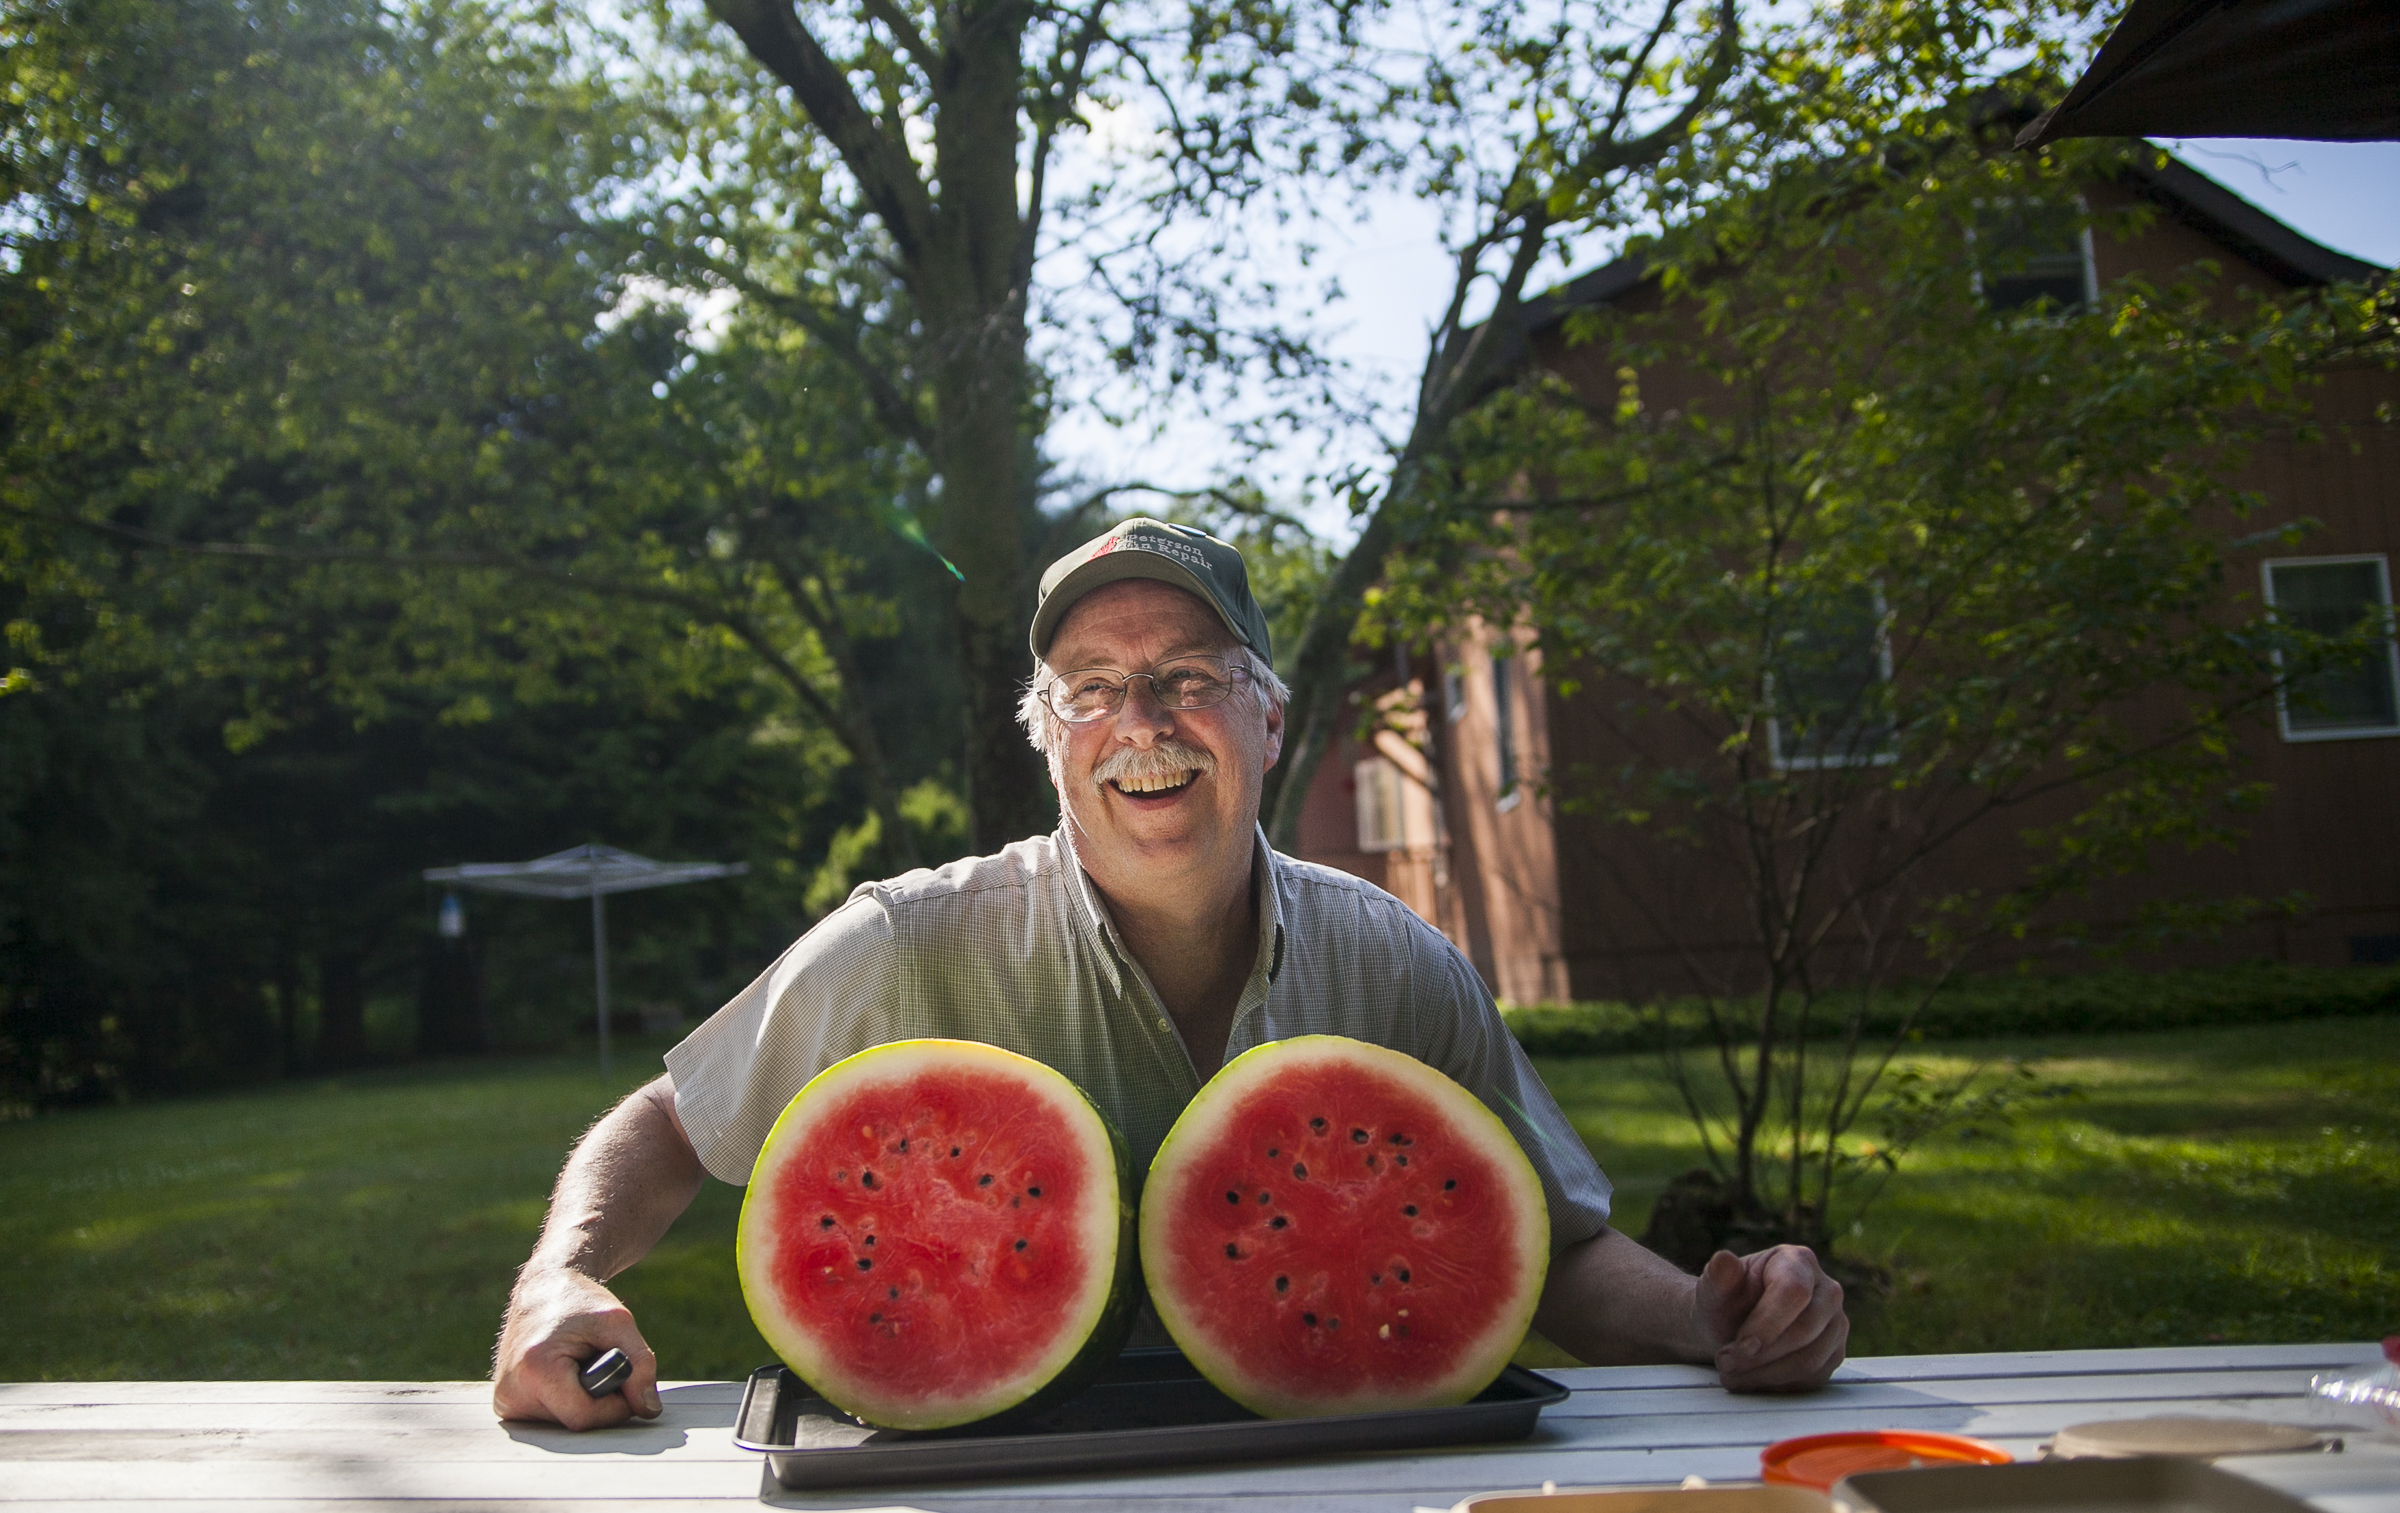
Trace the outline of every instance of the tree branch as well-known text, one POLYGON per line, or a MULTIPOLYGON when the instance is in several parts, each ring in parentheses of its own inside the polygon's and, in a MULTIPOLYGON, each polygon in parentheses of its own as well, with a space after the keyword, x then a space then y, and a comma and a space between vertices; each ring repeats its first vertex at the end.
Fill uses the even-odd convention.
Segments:
POLYGON ((859 102, 842 69, 831 60, 800 18, 791 0, 706 0, 710 11, 731 27, 756 59, 786 84, 838 154, 912 266, 936 235, 936 209, 895 122, 887 129, 859 102))

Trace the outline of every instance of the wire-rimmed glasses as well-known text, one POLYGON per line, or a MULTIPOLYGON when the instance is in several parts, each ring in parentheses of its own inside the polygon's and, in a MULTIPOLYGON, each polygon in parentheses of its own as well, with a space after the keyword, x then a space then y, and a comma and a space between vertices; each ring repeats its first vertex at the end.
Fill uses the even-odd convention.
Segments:
POLYGON ((1249 680, 1249 669, 1218 656, 1201 654, 1168 659, 1146 672, 1123 674, 1103 668, 1077 670, 1054 677, 1045 687, 1045 699, 1058 718, 1070 724, 1082 724, 1113 716, 1122 707, 1130 681, 1137 678, 1148 680, 1156 703, 1169 710, 1202 709, 1224 702, 1238 683, 1249 680))

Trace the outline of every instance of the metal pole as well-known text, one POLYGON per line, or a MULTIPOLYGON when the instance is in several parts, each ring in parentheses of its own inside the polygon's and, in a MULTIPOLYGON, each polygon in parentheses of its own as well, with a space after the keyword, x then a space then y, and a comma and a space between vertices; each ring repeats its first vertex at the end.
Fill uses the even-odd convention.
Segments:
POLYGON ((597 1015, 598 1044, 601 1075, 608 1076, 610 1062, 610 1039, 605 895, 595 889, 591 896, 597 1015))

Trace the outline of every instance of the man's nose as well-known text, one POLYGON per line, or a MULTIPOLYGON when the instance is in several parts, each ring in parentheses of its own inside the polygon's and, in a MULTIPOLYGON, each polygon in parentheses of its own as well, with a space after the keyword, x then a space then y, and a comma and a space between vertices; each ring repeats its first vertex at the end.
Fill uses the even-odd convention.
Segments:
POLYGON ((1139 738, 1141 744, 1172 732, 1174 726, 1174 711, 1158 700, 1153 679, 1147 675, 1138 674, 1126 679, 1124 696, 1115 721, 1115 731, 1120 737, 1139 738))

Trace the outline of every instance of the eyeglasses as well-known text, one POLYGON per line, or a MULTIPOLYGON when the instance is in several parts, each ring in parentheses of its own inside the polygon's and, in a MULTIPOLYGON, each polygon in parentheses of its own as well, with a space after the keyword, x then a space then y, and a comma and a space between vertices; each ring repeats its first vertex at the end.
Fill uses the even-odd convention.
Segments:
POLYGON ((1249 681, 1250 670, 1213 655, 1192 655, 1169 660, 1144 673, 1120 674, 1108 669, 1084 669, 1053 678, 1044 689, 1049 708, 1063 721, 1074 725, 1111 717, 1121 708, 1130 682, 1137 677, 1149 680, 1155 700, 1166 709, 1200 709, 1223 703, 1237 683, 1249 681))

